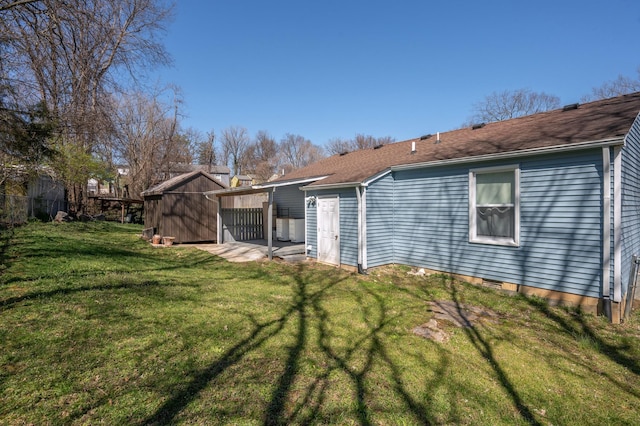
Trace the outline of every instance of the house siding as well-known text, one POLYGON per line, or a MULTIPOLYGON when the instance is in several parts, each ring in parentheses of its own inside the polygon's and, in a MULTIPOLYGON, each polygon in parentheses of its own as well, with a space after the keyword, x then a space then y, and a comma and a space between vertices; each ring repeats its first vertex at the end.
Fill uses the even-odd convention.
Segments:
POLYGON ((298 185, 293 185, 289 186, 277 187, 274 193, 274 201, 276 205, 278 217, 301 218, 305 218, 304 192, 300 190, 298 185))
POLYGON ((340 198, 340 245, 341 257, 340 262, 345 265, 358 266, 358 205, 355 187, 342 190, 339 194, 340 198))
POLYGON ((598 149, 552 157, 543 157, 521 164, 521 248, 518 259, 521 270, 522 284, 591 297, 601 297, 602 268, 602 152, 598 149))
POLYGON ((394 250, 392 249, 394 242, 394 183, 392 174, 387 174, 368 188, 366 192, 366 208, 367 244, 368 250, 367 259, 368 267, 374 267, 394 263, 394 250))
POLYGON ((394 173, 394 261, 400 263, 460 274, 594 297, 600 297, 602 254, 601 250, 602 166, 601 149, 552 157, 544 156, 520 160, 521 219, 519 247, 511 247, 469 243, 468 180, 468 169, 503 165, 506 163, 474 164, 463 167, 414 170, 394 173))
POLYGON ((622 267, 621 274, 622 294, 624 298, 628 288, 630 271, 632 266, 632 255, 640 255, 640 120, 636 119, 627 136, 625 145, 622 151, 622 220, 621 227, 622 245, 621 249, 622 257, 622 267))
POLYGON ((394 228, 391 232, 394 236, 394 262, 408 265, 426 267, 437 270, 459 273, 465 262, 463 258, 468 244, 468 168, 440 168, 394 172, 394 228))
MULTIPOLYGON (((367 258, 369 267, 396 263, 550 290, 597 298, 602 296, 602 235, 603 181, 602 150, 598 148, 558 155, 544 155, 503 162, 477 163, 455 166, 395 171, 371 183, 366 191, 367 258), (520 167, 520 245, 516 247, 469 243, 469 169, 515 164, 520 167)), ((307 196, 340 195, 340 210, 341 263, 356 266, 358 257, 357 198, 353 187, 341 190, 308 191, 307 196)), ((626 251, 640 250, 640 234, 632 222, 640 221, 634 214, 639 210, 640 182, 636 176, 625 176, 624 203, 629 211, 622 216, 625 226, 624 241, 626 251)), ((317 213, 315 204, 307 208, 308 253, 310 257, 317 257, 317 213)), ((625 168, 636 168, 640 162, 640 150, 636 150, 640 131, 629 136, 633 141, 625 152, 625 168)))

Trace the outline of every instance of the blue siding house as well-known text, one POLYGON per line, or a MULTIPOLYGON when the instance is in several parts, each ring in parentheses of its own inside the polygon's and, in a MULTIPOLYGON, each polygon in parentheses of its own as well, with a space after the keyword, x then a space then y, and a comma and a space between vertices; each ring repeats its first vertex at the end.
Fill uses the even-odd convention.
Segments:
POLYGON ((282 187, 289 184, 304 193, 307 256, 321 262, 352 267, 362 272, 369 268, 390 264, 403 264, 451 274, 472 282, 543 297, 556 302, 577 305, 588 311, 607 314, 614 323, 620 321, 629 287, 633 256, 640 253, 640 92, 499 122, 489 123, 333 156, 291 173, 269 185, 282 187))

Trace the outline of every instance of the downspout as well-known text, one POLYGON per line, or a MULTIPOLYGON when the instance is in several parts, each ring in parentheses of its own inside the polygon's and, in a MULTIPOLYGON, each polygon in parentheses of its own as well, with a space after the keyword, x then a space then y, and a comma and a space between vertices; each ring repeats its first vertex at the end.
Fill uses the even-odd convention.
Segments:
POLYGON ((367 236, 367 187, 363 185, 361 194, 362 206, 362 266, 365 272, 365 274, 368 269, 368 259, 367 236))
POLYGON ((308 191, 304 190, 304 220, 305 218, 304 227, 304 239, 305 249, 304 251, 305 257, 309 256, 308 233, 307 225, 308 223, 308 208, 309 200, 307 196, 307 192, 308 191))
POLYGON ((610 321, 612 319, 611 312, 610 287, 611 259, 611 168, 610 147, 602 147, 603 163, 603 229, 602 248, 603 252, 602 263, 602 285, 603 313, 610 321))
POLYGON ((358 264, 357 268, 359 274, 367 274, 366 270, 365 251, 365 226, 366 220, 364 216, 364 188, 357 186, 355 188, 358 208, 357 209, 357 222, 358 236, 357 240, 358 246, 358 264), (362 188, 363 193, 360 192, 362 188))

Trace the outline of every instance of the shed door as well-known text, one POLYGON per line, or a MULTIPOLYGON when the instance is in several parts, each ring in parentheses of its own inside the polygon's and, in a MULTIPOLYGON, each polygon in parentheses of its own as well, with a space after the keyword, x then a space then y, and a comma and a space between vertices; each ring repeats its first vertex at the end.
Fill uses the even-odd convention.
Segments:
POLYGON ((317 219, 318 227, 318 261, 335 265, 340 265, 339 216, 339 199, 336 195, 335 197, 318 198, 318 203, 317 207, 318 215, 317 219))

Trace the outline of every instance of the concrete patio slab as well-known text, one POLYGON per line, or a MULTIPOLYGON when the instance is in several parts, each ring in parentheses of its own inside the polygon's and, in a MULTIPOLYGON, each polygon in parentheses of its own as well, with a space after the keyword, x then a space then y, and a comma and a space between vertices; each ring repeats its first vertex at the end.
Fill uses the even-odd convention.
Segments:
MULTIPOLYGON (((268 256, 268 248, 265 241, 259 241, 237 242, 229 242, 222 244, 190 244, 190 246, 200 249, 221 257, 231 262, 246 262, 262 260, 268 256)), ((295 244, 278 242, 273 245, 273 256, 281 258, 290 261, 294 258, 297 262, 305 259, 305 248, 304 244, 295 244)))

